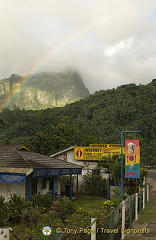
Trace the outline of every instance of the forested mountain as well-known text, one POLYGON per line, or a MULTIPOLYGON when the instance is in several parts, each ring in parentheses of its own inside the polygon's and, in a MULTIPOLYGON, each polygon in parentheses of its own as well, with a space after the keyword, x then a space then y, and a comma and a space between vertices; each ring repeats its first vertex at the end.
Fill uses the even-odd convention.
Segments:
POLYGON ((60 73, 48 72, 37 73, 23 77, 16 74, 12 74, 10 78, 7 78, 0 80, 0 110, 5 106, 12 110, 16 105, 21 109, 32 110, 37 110, 55 107, 65 106, 66 103, 72 103, 82 98, 88 97, 90 95, 88 90, 85 86, 82 79, 78 73, 74 71, 70 70, 65 72, 60 73))
POLYGON ((5 109, 0 113, 0 143, 2 144, 17 143, 24 144, 33 150, 46 154, 50 154, 63 149, 72 145, 87 145, 91 143, 120 143, 120 132, 122 131, 141 130, 142 133, 124 134, 124 139, 141 138, 141 149, 142 161, 146 164, 150 164, 155 163, 156 159, 156 80, 153 80, 152 82, 146 85, 141 85, 129 84, 120 86, 115 89, 107 90, 101 90, 86 98, 71 104, 66 105, 65 107, 41 110, 39 111, 28 111, 17 108, 13 110, 5 109))

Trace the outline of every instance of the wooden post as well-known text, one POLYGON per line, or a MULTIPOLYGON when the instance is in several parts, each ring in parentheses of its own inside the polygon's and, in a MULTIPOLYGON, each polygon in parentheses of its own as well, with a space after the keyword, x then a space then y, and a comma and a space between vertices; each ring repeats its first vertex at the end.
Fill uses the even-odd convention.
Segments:
POLYGON ((0 228, 0 240, 9 240, 10 238, 10 232, 9 228, 0 228))
POLYGON ((142 191, 140 191, 140 195, 139 204, 139 213, 141 213, 142 207, 142 191))
POLYGON ((76 186, 76 197, 78 197, 78 175, 77 173, 76 186))
POLYGON ((125 239, 125 232, 124 234, 125 226, 125 201, 122 201, 122 231, 121 240, 125 239))
POLYGON ((138 220, 138 193, 135 193, 135 220, 138 220))
MULTIPOLYGON (((114 229, 114 210, 113 209, 115 208, 111 207, 110 212, 111 210, 110 219, 110 230, 115 230, 114 229)), ((110 234, 110 240, 114 240, 114 232, 112 231, 110 234)))
POLYGON ((52 191, 52 199, 56 200, 55 199, 55 177, 52 177, 51 187, 52 191))
POLYGON ((32 189, 32 180, 31 175, 29 175, 28 180, 28 201, 31 201, 32 189))
POLYGON ((129 210, 129 215, 130 213, 129 218, 129 228, 132 228, 132 213, 133 215, 132 206, 132 196, 130 197, 129 210))
POLYGON ((96 240, 96 221, 95 220, 96 220, 96 218, 91 218, 91 223, 92 225, 91 225, 91 240, 96 240), (93 222, 94 222, 94 223, 93 222), (93 224, 92 223, 93 223, 93 224))
POLYGON ((145 188, 143 188, 143 210, 145 207, 145 188))
POLYGON ((147 201, 149 201, 149 185, 147 185, 147 201))
POLYGON ((69 195, 70 200, 72 200, 72 175, 70 175, 70 182, 69 195))
POLYGON ((108 184, 108 200, 110 200, 110 175, 109 173, 108 184))

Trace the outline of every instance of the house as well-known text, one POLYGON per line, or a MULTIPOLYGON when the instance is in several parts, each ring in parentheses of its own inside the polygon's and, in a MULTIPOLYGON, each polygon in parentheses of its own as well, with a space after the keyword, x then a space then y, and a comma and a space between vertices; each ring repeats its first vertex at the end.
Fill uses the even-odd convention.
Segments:
MULTIPOLYGON (((59 160, 64 160, 65 162, 69 162, 73 164, 77 164, 82 167, 82 173, 79 177, 78 181, 79 189, 81 189, 81 187, 83 184, 83 176, 89 173, 92 173, 96 169, 98 165, 98 161, 96 161, 90 160, 92 161, 86 160, 75 160, 74 157, 74 146, 72 146, 70 147, 65 149, 54 154, 50 155, 50 157, 59 160)), ((101 172, 102 177, 106 179, 109 179, 109 172, 108 174, 105 170, 107 169, 103 169, 101 172)), ((76 191, 77 183, 74 186, 74 191, 76 191)))
POLYGON ((72 176, 76 175, 78 180, 78 176, 82 171, 82 167, 78 165, 53 158, 53 159, 47 156, 37 153, 31 151, 24 146, 20 145, 0 145, 0 195, 4 196, 6 201, 9 199, 10 195, 14 193, 31 201, 31 197, 35 194, 44 194, 48 192, 52 192, 52 197, 55 198, 56 194, 60 194, 61 190, 60 180, 60 176, 70 176, 70 183, 69 192, 70 200, 72 197, 72 176))

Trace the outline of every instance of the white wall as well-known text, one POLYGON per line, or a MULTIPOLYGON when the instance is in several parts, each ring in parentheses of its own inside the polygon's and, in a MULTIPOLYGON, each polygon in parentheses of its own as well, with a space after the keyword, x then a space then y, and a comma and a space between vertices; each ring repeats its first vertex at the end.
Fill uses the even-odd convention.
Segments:
POLYGON ((25 184, 9 183, 0 183, 0 195, 4 196, 5 197, 5 201, 8 201, 10 197, 10 194, 14 194, 18 195, 22 197, 25 197, 25 184))
MULTIPOLYGON (((22 197, 28 197, 25 194, 25 188, 26 184, 8 183, 1 183, 0 181, 0 196, 3 195, 1 196, 5 197, 5 201, 8 201, 10 197, 10 194, 15 194, 22 197)), ((38 178, 37 185, 37 195, 40 191, 40 194, 47 194, 45 193, 49 192, 49 186, 50 182, 51 181, 46 181, 46 189, 42 189, 42 184, 43 178, 38 178)), ((61 190, 60 181, 60 177, 58 176, 59 177, 55 177, 56 181, 56 185, 55 186, 58 193, 59 195, 61 190)), ((45 179, 47 180, 47 178, 45 179)))
POLYGON ((5 196, 5 201, 9 200, 8 199, 7 185, 7 183, 0 183, 0 196, 1 194, 4 198, 5 196))

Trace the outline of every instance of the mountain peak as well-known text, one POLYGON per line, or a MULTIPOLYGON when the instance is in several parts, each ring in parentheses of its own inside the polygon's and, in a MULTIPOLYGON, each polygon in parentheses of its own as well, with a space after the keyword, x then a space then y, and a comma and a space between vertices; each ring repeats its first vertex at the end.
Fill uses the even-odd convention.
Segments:
POLYGON ((67 71, 59 73, 51 72, 44 72, 36 73, 22 77, 17 74, 13 74, 8 78, 0 80, 0 103, 1 109, 5 107, 12 109, 16 106, 21 109, 32 110, 37 110, 56 107, 60 107, 64 106, 68 103, 72 103, 81 99, 89 96, 90 94, 88 90, 85 86, 81 77, 78 72, 72 71, 67 71))

